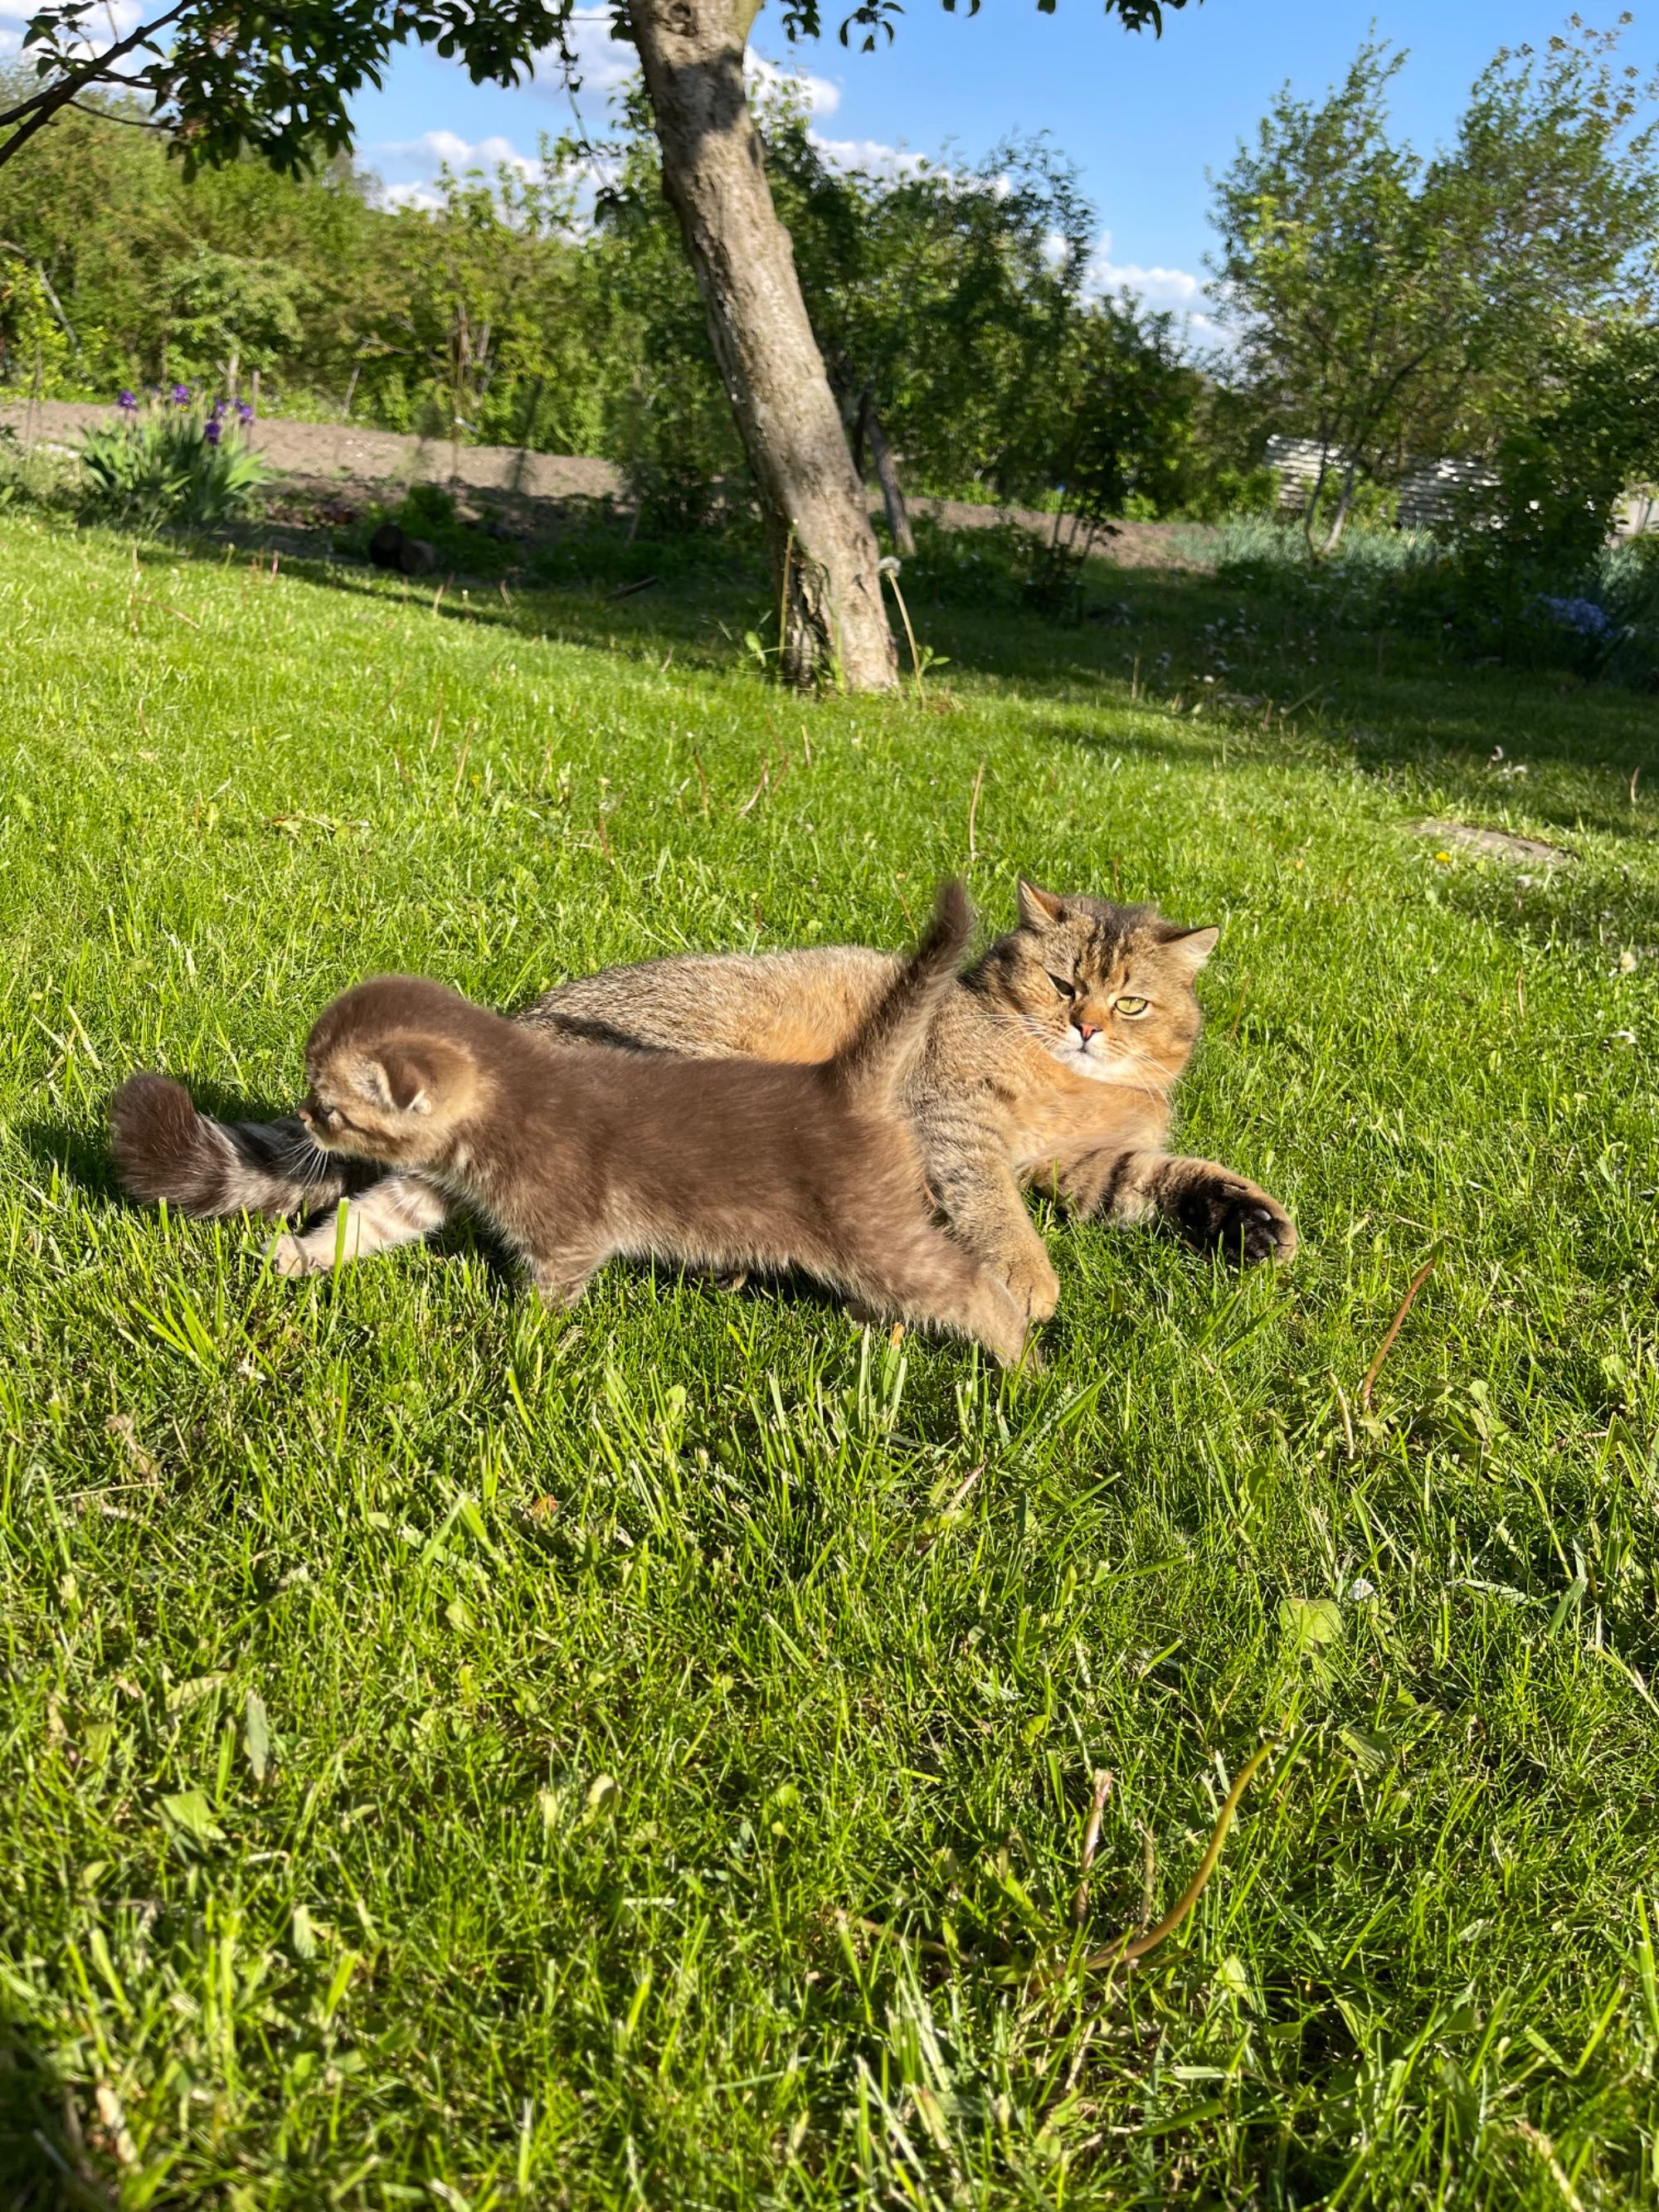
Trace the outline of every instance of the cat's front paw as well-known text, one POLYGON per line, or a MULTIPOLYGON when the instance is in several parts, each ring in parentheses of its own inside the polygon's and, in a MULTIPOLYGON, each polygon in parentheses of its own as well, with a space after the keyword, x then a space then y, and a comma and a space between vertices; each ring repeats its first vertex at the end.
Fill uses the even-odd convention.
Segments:
POLYGON ((1241 1176, 1220 1174, 1201 1180, 1194 1179, 1181 1192, 1174 1211, 1183 1236, 1200 1249, 1217 1252, 1243 1267, 1289 1259, 1297 1248, 1297 1232, 1292 1219, 1275 1199, 1241 1176))
POLYGON ((307 1249, 307 1241, 289 1234, 283 1234, 274 1241, 270 1249, 270 1261, 273 1273, 289 1279, 328 1271, 332 1261, 332 1246, 325 1255, 307 1249))

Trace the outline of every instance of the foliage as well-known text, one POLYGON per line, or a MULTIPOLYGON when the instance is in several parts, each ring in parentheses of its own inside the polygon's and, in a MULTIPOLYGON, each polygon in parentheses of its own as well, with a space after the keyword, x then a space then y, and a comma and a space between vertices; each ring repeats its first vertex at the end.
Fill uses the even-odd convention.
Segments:
POLYGON ((1194 420, 1200 380, 1176 345, 1172 315, 1147 313, 1127 295, 1073 319, 1052 391, 1045 395, 1061 505, 1028 587, 1033 605, 1051 614, 1080 615, 1085 564, 1097 541, 1115 519, 1132 514, 1152 518, 1182 507, 1194 477, 1194 420))
POLYGON ((767 592, 687 577, 617 604, 576 592, 459 596, 284 560, 276 574, 12 518, 0 530, 0 1602, 4 1610, 0 2198, 229 2207, 695 2204, 721 2212, 1132 2205, 1554 2206, 1636 2209, 1652 2197, 1655 1566, 1652 1074, 1659 861, 1650 700, 1444 661, 1428 641, 1357 634, 1231 581, 1120 574, 1131 623, 1055 635, 1006 605, 937 609, 951 696, 777 708, 738 649, 767 592), (106 1093, 137 1065, 188 1071, 224 1113, 290 1103, 306 1022, 332 990, 372 969, 419 969, 507 1005, 560 975, 683 947, 906 941, 936 876, 967 856, 987 927, 1006 922, 1018 872, 1224 923, 1182 1138, 1284 1194, 1305 1230, 1293 1267, 1242 1282, 1164 1238, 1040 1216, 1065 1285, 1045 1377, 1007 1392, 955 1347, 870 1332, 800 1290, 611 1268, 577 1316, 551 1317, 467 1234, 308 1286, 271 1280, 258 1224, 163 1220, 119 1200, 106 1165, 106 1093), (1198 1914, 1130 1978, 1031 1986, 1027 1964, 1072 1923, 1095 1775, 1109 1771, 1081 1940, 1136 1924, 1151 1836, 1155 1912, 1188 1878, 1225 1773, 1288 1721, 1298 1747, 1247 1808, 1198 1914), (1572 866, 1516 870, 1414 833, 1425 816, 1507 827, 1572 848, 1572 866), (1417 1267, 1441 1255, 1363 1407, 1357 1392, 1417 1267))
POLYGON ((1618 36, 1582 30, 1550 41, 1545 55, 1502 52, 1476 82, 1451 149, 1427 163, 1389 136, 1387 89, 1405 58, 1372 42, 1362 46, 1343 83, 1317 104, 1280 93, 1252 149, 1243 147, 1216 188, 1217 272, 1239 343, 1239 366, 1264 419, 1317 440, 1339 488, 1328 514, 1310 502, 1310 547, 1329 550, 1339 540, 1361 483, 1394 483, 1414 461, 1491 450, 1534 399, 1544 352, 1566 332, 1644 295, 1659 221, 1653 90, 1613 61, 1618 36))
POLYGON ((149 527, 163 522, 210 526, 257 512, 272 471, 248 444, 243 416, 222 400, 210 403, 180 384, 169 394, 153 396, 142 404, 124 394, 118 422, 86 433, 81 460, 93 507, 116 520, 149 527))
POLYGON ((306 278, 288 262, 226 253, 198 244, 191 257, 170 272, 166 319, 179 372, 185 377, 222 379, 230 389, 237 389, 240 369, 267 371, 299 351, 304 342, 302 312, 307 287, 306 278))
MULTIPOLYGON (((281 10, 228 12, 214 0, 181 0, 107 43, 88 24, 94 0, 50 0, 27 21, 24 46, 36 81, 0 115, 0 167, 6 166, 48 121, 111 86, 138 94, 153 121, 183 154, 187 169, 234 161, 250 150, 282 173, 295 174, 351 149, 351 100, 368 84, 379 85, 393 50, 406 44, 427 46, 465 66, 474 82, 517 83, 550 48, 567 82, 577 81, 569 31, 577 0, 362 0, 345 9, 312 0, 281 10)), ((1183 9, 1188 0, 1106 0, 1106 9, 1128 30, 1161 33, 1164 9, 1183 9)), ((872 49, 878 27, 891 40, 899 0, 860 0, 841 27, 843 45, 854 22, 869 27, 865 48, 872 49)), ((781 20, 791 41, 821 33, 817 0, 789 0, 781 20)), ((758 0, 739 0, 738 29, 746 38, 758 0)), ((617 7, 613 28, 628 36, 626 9, 617 7)), ((1036 0, 1040 11, 1051 13, 1056 0, 1036 0)))
POLYGON ((889 173, 839 167, 815 144, 805 114, 786 86, 759 114, 775 198, 791 234, 804 293, 836 391, 850 421, 866 394, 915 480, 931 484, 982 483, 1005 501, 1046 491, 1055 481, 1049 413, 1060 406, 1065 356, 1084 304, 1084 277, 1098 219, 1080 189, 1075 167, 1043 134, 1002 142, 971 168, 921 163, 889 173))
POLYGON ((40 272, 15 251, 0 243, 0 381, 22 384, 34 398, 51 397, 61 388, 70 350, 70 337, 40 272))

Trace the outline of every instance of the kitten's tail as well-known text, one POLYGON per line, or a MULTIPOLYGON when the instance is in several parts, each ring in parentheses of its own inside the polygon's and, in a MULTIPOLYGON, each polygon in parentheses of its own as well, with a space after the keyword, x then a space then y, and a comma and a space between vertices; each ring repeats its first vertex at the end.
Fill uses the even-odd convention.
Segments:
POLYGON ((931 920, 915 950, 854 1035, 829 1064, 830 1078, 855 1098, 881 1110, 895 1110, 903 1085, 921 1050, 933 1015, 955 981, 957 964, 972 927, 972 910, 962 882, 951 878, 940 885, 931 920))
POLYGON ((299 1214, 328 1205, 378 1176, 380 1170, 321 1152, 298 1121, 222 1123, 200 1115, 184 1086, 162 1076, 143 1073, 129 1079, 113 1093, 109 1108, 112 1146, 119 1180, 131 1196, 151 1202, 163 1200, 177 1212, 200 1218, 247 1212, 299 1214))

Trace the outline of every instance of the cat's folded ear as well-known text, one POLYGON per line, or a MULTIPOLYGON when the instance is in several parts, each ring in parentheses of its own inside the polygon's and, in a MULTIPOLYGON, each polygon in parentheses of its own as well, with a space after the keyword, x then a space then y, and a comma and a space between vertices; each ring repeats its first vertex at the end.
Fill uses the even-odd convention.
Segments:
POLYGON ((1041 889, 1022 877, 1018 883, 1018 905, 1020 921, 1023 927, 1040 932, 1054 927, 1063 920, 1065 910, 1063 899, 1041 889))
POLYGON ((1210 926, 1189 930, 1177 929, 1163 941, 1162 949, 1164 955, 1188 978, 1195 975, 1213 951, 1220 933, 1218 927, 1210 926))
POLYGON ((377 1104, 401 1112, 429 1115, 446 1097, 465 1073, 466 1063, 463 1054, 448 1043, 437 1038, 391 1042, 363 1063, 363 1086, 377 1104))

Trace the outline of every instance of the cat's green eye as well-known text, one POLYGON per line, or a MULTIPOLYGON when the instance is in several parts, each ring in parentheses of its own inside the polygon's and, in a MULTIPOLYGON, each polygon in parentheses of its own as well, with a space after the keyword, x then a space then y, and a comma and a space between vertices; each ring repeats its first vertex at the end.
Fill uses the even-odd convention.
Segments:
POLYGON ((1146 1012, 1149 1002, 1145 997, 1119 996, 1113 1002, 1115 1011, 1127 1017, 1137 1017, 1146 1012))
POLYGON ((1076 982, 1048 971, 1048 979, 1061 996, 1069 998, 1076 995, 1076 982))

